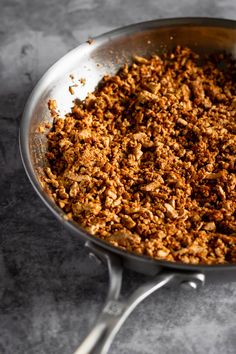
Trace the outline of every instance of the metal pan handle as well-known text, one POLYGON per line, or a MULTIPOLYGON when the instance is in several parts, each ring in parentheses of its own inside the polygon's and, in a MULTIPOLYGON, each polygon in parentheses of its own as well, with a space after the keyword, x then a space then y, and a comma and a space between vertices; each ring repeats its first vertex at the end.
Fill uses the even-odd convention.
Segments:
POLYGON ((88 336, 84 340, 74 354, 107 354, 110 347, 115 336, 127 318, 139 303, 151 294, 162 287, 171 282, 183 283, 191 288, 196 289, 204 283, 205 278, 202 273, 190 272, 177 272, 164 270, 137 288, 131 295, 121 301, 120 298, 123 274, 123 266, 119 257, 111 253, 104 250, 93 244, 89 243, 87 245, 97 257, 105 259, 107 263, 109 272, 109 289, 107 299, 100 315, 95 325, 88 336))

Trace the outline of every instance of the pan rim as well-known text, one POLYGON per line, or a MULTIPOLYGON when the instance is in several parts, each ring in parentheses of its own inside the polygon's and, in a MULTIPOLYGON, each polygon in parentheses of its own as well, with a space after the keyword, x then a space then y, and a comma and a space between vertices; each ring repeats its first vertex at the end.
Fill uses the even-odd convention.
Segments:
POLYGON ((179 17, 175 18, 159 19, 141 22, 118 28, 100 35, 93 37, 94 41, 92 46, 87 43, 82 43, 67 53, 54 63, 45 73, 34 87, 27 101, 21 118, 19 134, 19 144, 21 157, 25 171, 33 187, 37 194, 46 206, 53 214, 65 227, 69 232, 75 234, 85 241, 91 241, 104 249, 125 258, 139 262, 148 263, 150 266, 161 267, 183 270, 209 271, 227 269, 236 269, 236 264, 190 264, 179 262, 174 262, 155 259, 144 255, 140 255, 123 250, 108 243, 88 233, 73 221, 66 220, 62 211, 49 197, 42 189, 37 179, 35 170, 30 158, 29 145, 29 126, 31 119, 34 106, 40 96, 42 90, 54 75, 56 70, 62 63, 70 58, 78 51, 84 50, 89 51, 101 43, 128 32, 130 34, 136 32, 136 30, 142 31, 154 28, 158 28, 176 26, 197 26, 202 27, 213 26, 221 28, 231 28, 236 29, 236 21, 231 19, 227 19, 207 17, 179 17))

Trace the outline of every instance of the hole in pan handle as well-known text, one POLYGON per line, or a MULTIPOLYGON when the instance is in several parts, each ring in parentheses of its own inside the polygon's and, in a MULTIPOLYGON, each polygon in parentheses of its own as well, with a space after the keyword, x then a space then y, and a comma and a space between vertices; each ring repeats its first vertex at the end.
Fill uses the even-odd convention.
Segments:
POLYGON ((196 289, 203 285, 206 277, 201 272, 170 270, 164 269, 146 282, 137 287, 135 291, 125 298, 122 295, 122 301, 120 298, 123 274, 123 267, 121 258, 113 253, 109 252, 90 242, 86 242, 86 246, 89 247, 92 253, 95 257, 106 261, 109 273, 109 288, 107 298, 104 306, 93 328, 87 337, 83 341, 74 354, 107 354, 110 347, 115 336, 127 318, 139 303, 142 301, 152 293, 170 283, 179 284, 183 285, 184 288, 196 289))

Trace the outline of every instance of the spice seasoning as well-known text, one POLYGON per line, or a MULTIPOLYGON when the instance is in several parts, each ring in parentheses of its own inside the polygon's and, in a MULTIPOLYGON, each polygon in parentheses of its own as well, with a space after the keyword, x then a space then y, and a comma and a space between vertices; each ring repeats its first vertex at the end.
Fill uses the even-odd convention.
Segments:
POLYGON ((53 127, 47 136, 48 142, 47 158, 50 164, 45 170, 46 176, 43 181, 50 189, 55 202, 63 209, 68 219, 72 218, 92 234, 120 248, 159 259, 196 264, 201 263, 207 264, 236 262, 236 178, 235 173, 236 139, 236 73, 235 64, 229 55, 222 53, 202 58, 188 48, 178 47, 174 51, 160 56, 154 55, 149 59, 136 56, 130 66, 124 65, 115 76, 105 76, 94 93, 88 95, 84 101, 76 104, 64 119, 55 114, 55 101, 48 102, 53 111, 54 119, 53 127))

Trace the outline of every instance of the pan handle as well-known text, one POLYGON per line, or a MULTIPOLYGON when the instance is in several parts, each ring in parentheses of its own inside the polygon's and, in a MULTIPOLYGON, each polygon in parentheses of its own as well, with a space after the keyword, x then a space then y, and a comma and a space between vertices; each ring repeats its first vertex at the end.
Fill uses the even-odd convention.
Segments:
POLYGON ((123 274, 123 266, 120 258, 109 251, 105 251, 98 246, 91 243, 86 243, 96 257, 105 259, 107 263, 109 272, 109 289, 107 299, 100 315, 99 316, 95 325, 88 336, 83 341, 74 354, 107 354, 110 347, 115 336, 127 318, 139 303, 151 294, 162 287, 171 282, 176 282, 195 289, 204 284, 205 277, 202 273, 182 271, 172 271, 164 270, 162 271, 140 286, 128 297, 121 300, 120 297, 123 274))

